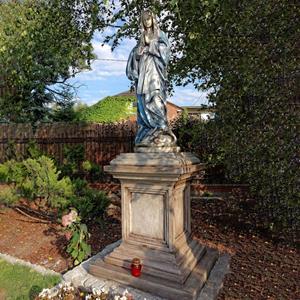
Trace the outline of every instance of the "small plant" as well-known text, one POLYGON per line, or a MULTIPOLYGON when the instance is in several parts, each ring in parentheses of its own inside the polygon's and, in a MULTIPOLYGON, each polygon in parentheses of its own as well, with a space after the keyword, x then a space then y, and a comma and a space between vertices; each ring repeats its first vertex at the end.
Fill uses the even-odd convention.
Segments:
POLYGON ((208 191, 204 191, 202 195, 202 197, 212 197, 213 195, 213 193, 208 191))
POLYGON ((5 146, 5 160, 13 160, 11 159, 18 160, 19 158, 19 157, 18 153, 16 149, 16 143, 12 140, 8 140, 8 141, 5 146))
POLYGON ((69 233, 70 240, 67 249, 67 253, 72 256, 74 265, 78 265, 80 263, 86 258, 91 255, 91 246, 86 242, 90 236, 86 224, 81 223, 81 220, 78 214, 75 210, 71 210, 70 212, 62 217, 62 224, 66 229, 68 235, 69 233))
POLYGON ((86 175, 84 176, 89 180, 93 182, 94 181, 98 181, 103 178, 104 174, 102 169, 101 166, 87 160, 82 163, 82 168, 84 172, 85 170, 86 175))

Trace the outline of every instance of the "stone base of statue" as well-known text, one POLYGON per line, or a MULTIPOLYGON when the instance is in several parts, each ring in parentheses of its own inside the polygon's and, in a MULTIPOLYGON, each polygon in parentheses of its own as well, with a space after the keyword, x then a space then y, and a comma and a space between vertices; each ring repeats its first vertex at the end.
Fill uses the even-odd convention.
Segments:
POLYGON ((196 299, 218 257, 217 251, 207 248, 191 238, 190 201, 190 184, 193 174, 204 169, 204 165, 199 162, 198 158, 189 153, 164 152, 150 153, 140 153, 120 154, 105 170, 121 181, 122 205, 122 243, 103 259, 90 264, 89 271, 93 275, 117 281, 168 299, 196 299), (141 277, 133 277, 130 271, 133 258, 140 258, 142 266, 141 277))

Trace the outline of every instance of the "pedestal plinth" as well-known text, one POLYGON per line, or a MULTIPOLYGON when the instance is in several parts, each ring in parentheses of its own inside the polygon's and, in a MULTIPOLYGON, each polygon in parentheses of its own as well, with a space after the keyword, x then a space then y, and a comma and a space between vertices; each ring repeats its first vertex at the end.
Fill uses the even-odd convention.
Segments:
POLYGON ((207 248, 191 238, 190 201, 190 184, 193 174, 204 169, 204 164, 200 164, 198 158, 189 153, 131 153, 118 155, 105 170, 121 181, 122 207, 122 243, 117 247, 102 260, 98 260, 89 266, 89 272, 94 275, 117 281, 158 295, 170 299, 195 299, 203 286, 218 256, 218 252, 207 248), (136 257, 142 260, 142 275, 137 278, 130 275, 131 260, 136 257))

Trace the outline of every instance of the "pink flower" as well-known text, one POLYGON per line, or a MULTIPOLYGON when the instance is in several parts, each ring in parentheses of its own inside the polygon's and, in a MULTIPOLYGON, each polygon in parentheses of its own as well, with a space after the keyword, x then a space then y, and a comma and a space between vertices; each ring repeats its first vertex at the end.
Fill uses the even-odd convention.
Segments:
POLYGON ((72 238, 72 234, 73 235, 71 231, 67 231, 64 235, 65 235, 65 237, 68 241, 72 238))
POLYGON ((62 224, 65 228, 66 227, 70 225, 75 221, 76 221, 76 220, 78 216, 77 212, 75 210, 71 210, 69 214, 64 215, 62 218, 62 224))

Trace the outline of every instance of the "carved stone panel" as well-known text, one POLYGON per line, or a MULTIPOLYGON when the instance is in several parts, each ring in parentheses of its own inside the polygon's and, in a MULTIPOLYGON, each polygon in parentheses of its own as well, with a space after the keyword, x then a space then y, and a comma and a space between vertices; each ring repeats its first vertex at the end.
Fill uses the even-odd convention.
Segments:
POLYGON ((143 193, 137 192, 133 192, 131 197, 130 210, 130 234, 135 234, 151 238, 164 240, 164 199, 163 195, 159 194, 143 193))

